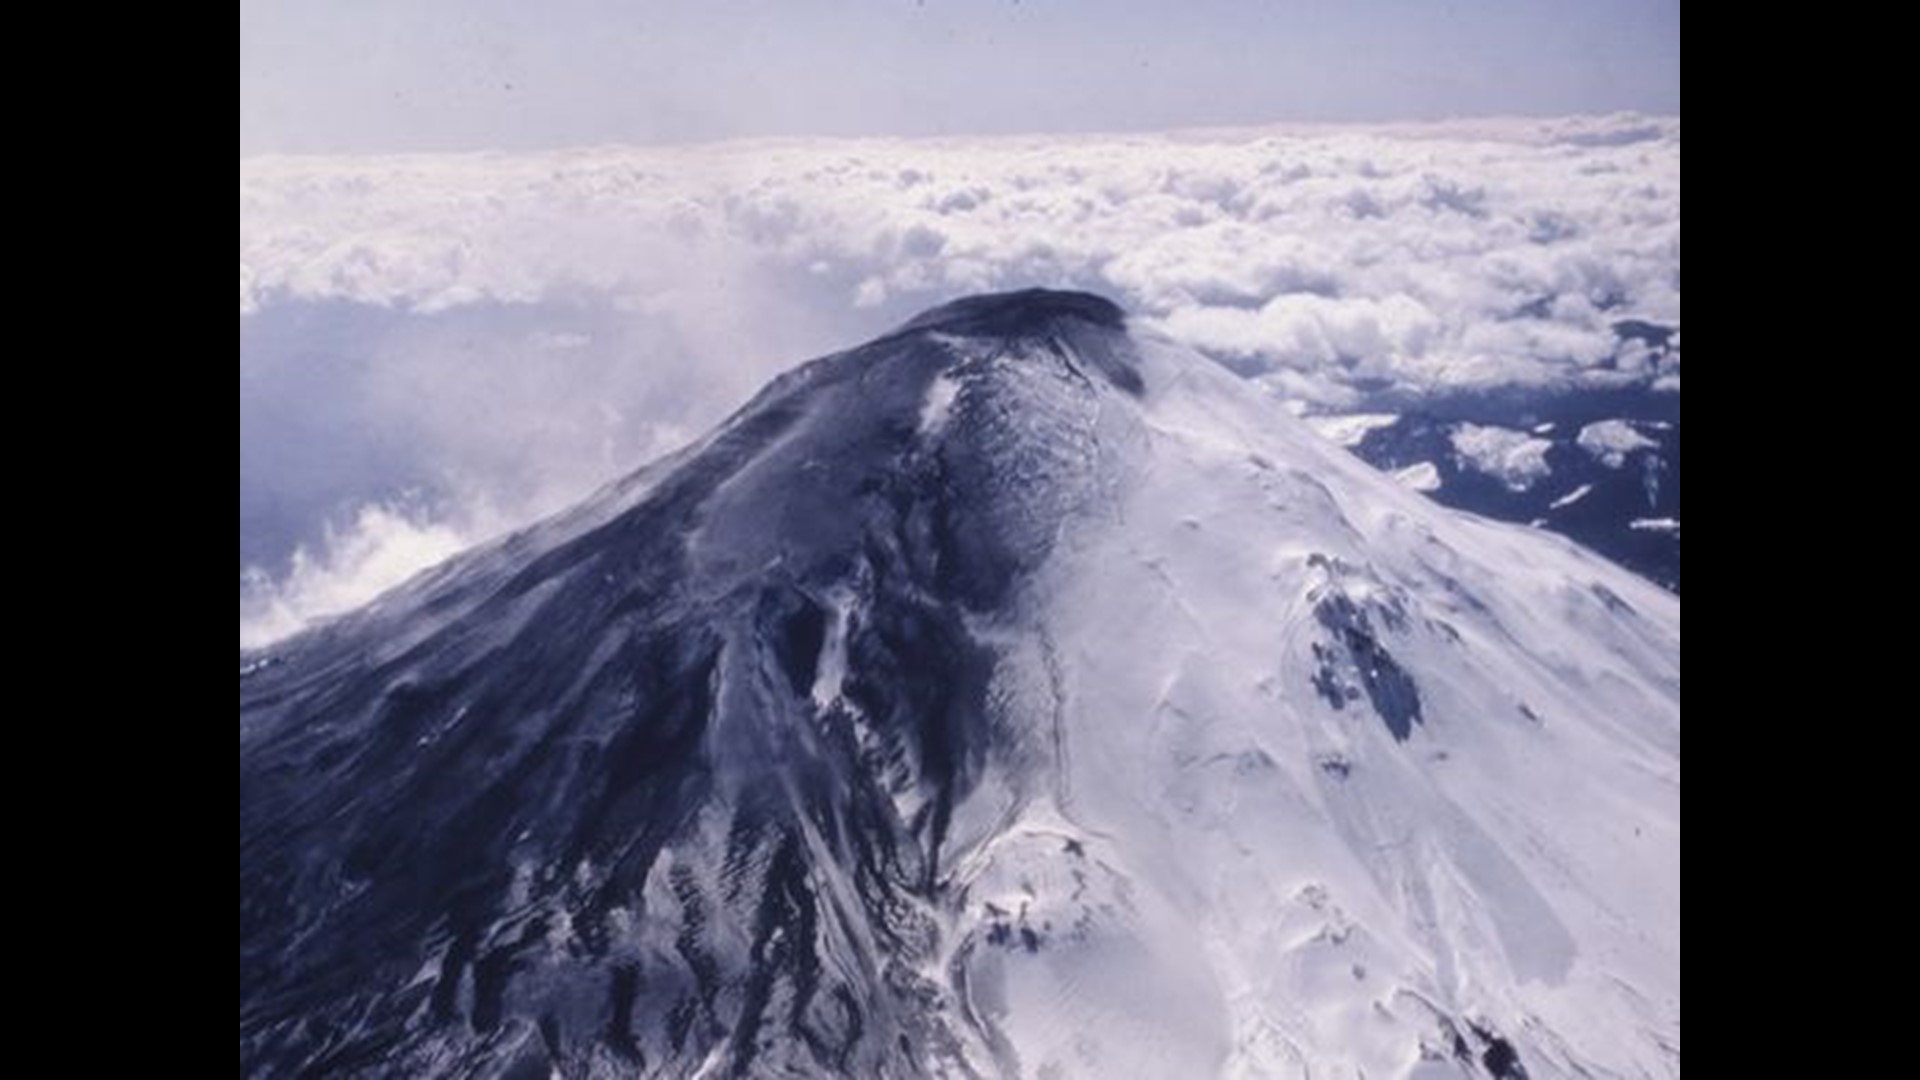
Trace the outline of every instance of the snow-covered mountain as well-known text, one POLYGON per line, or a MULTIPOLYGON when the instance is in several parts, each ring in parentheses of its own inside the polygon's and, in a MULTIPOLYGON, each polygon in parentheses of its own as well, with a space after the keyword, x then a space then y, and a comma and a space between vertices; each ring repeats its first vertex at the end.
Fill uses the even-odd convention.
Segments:
POLYGON ((1679 1071, 1679 603, 1675 596, 1555 536, 1446 511, 1318 437, 1253 386, 1191 352, 1131 332, 1117 307, 1086 294, 1033 291, 967 299, 924 314, 889 336, 785 374, 714 433, 553 520, 451 561, 355 613, 241 661, 241 1068, 245 1075, 1054 1077, 1669 1076, 1679 1071))

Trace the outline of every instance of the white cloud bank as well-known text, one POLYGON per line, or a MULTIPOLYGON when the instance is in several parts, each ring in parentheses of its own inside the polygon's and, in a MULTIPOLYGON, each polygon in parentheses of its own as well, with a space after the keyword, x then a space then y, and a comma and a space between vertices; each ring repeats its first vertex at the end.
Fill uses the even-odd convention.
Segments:
POLYGON ((439 520, 400 506, 375 504, 362 507, 347 528, 328 531, 317 548, 302 547, 294 551, 287 574, 275 580, 256 568, 242 572, 240 594, 240 645, 243 650, 265 645, 293 633, 313 621, 357 608, 423 569, 458 553, 488 531, 476 523, 439 520))
MULTIPOLYGON (((1161 136, 744 142, 685 148, 621 148, 527 154, 328 159, 250 159, 241 163, 240 303, 243 314, 281 297, 340 299, 430 311, 478 301, 532 302, 585 293, 607 294, 630 306, 668 307, 769 274, 825 277, 848 307, 1050 281, 1100 289, 1195 345, 1300 374, 1299 387, 1336 395, 1357 377, 1424 387, 1550 381, 1592 370, 1622 352, 1610 325, 1628 316, 1674 326, 1679 322, 1680 121, 1629 117, 1325 130, 1302 128, 1161 136)), ((1626 359, 1636 370, 1678 364, 1637 345, 1626 359)))
MULTIPOLYGON (((364 377, 386 420, 417 408, 411 427, 445 459, 430 463, 489 498, 510 525, 661 449, 659 431, 700 431, 778 370, 961 293, 1039 284, 1092 289, 1112 296, 1147 322, 1229 361, 1306 406, 1347 409, 1388 388, 1412 397, 1447 389, 1641 379, 1678 387, 1679 345, 1617 340, 1616 321, 1679 325, 1680 121, 1625 116, 1334 129, 1291 127, 1149 136, 754 141, 679 148, 611 148, 509 155, 243 159, 240 178, 240 306, 244 326, 292 302, 347 303, 433 320, 508 304, 594 312, 590 336, 565 319, 524 351, 554 354, 543 367, 496 356, 447 378, 448 359, 409 359, 412 338, 382 330, 377 372, 364 377), (608 427, 621 450, 586 467, 538 466, 566 477, 544 487, 526 463, 576 459, 582 434, 608 427), (513 437, 511 467, 473 444, 498 423, 513 437), (510 468, 515 494, 488 490, 510 468)), ((401 516, 420 536, 405 544, 377 506, 258 595, 279 597, 256 617, 252 640, 265 641, 394 577, 406 551, 419 566, 470 535, 467 527, 401 516)))

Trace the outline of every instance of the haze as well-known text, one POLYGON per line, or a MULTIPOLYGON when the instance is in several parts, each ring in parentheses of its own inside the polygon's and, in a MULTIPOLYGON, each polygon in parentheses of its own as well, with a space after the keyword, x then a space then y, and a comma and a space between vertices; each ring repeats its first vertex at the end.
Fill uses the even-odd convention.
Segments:
POLYGON ((537 6, 496 1, 241 0, 240 153, 343 153, 548 148, 597 143, 689 142, 758 135, 900 135, 1142 131, 1283 121, 1355 122, 1470 116, 1679 111, 1679 6, 1676 0, 1626 0, 1603 5, 1552 0, 1357 1, 1327 4, 1198 0, 1178 4, 1069 0, 980 3, 793 0, 727 0, 698 4, 562 0, 537 6))

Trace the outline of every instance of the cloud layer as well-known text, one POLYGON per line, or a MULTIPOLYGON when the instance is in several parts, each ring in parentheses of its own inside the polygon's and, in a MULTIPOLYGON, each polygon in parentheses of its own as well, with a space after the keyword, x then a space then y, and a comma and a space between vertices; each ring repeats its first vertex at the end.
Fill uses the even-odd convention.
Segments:
POLYGON ((336 299, 430 311, 475 302, 535 302, 598 293, 637 307, 667 308, 757 276, 826 278, 845 304, 868 307, 906 296, 918 302, 1039 280, 1100 288, 1196 344, 1300 374, 1326 391, 1359 379, 1385 379, 1415 387, 1555 380, 1597 367, 1620 351, 1611 324, 1629 316, 1671 326, 1679 321, 1679 121, 1626 118, 1324 131, 1305 129, 1180 136, 1043 139, 768 141, 685 148, 369 159, 252 159, 241 164, 241 312, 284 298, 336 299))
POLYGON ((1039 284, 1093 289, 1307 406, 1331 411, 1466 388, 1653 380, 1678 388, 1679 341, 1616 331, 1621 323, 1679 326, 1679 120, 1624 117, 1340 129, 1288 128, 1116 137, 775 141, 506 155, 245 159, 241 166, 242 475, 243 567, 253 521, 256 610, 307 610, 280 602, 296 571, 287 553, 304 545, 306 594, 358 596, 357 587, 319 587, 323 567, 356 567, 365 506, 388 506, 399 491, 426 489, 444 509, 396 519, 425 530, 520 522, 702 430, 774 373, 961 293, 1039 284))

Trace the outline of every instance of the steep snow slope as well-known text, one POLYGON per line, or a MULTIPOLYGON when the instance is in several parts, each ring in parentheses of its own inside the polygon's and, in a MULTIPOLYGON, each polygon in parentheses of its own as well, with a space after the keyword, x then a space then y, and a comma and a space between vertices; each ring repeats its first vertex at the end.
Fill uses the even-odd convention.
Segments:
POLYGON ((443 566, 360 612, 241 663, 241 1066, 252 1076, 324 1071, 499 1076, 1663 1076, 1679 1072, 1678 600, 1556 537, 1452 515, 1326 443, 1245 383, 1187 351, 1129 334, 1117 308, 1084 294, 1033 292, 970 299, 927 313, 888 337, 784 375, 713 435, 544 525, 443 566))

